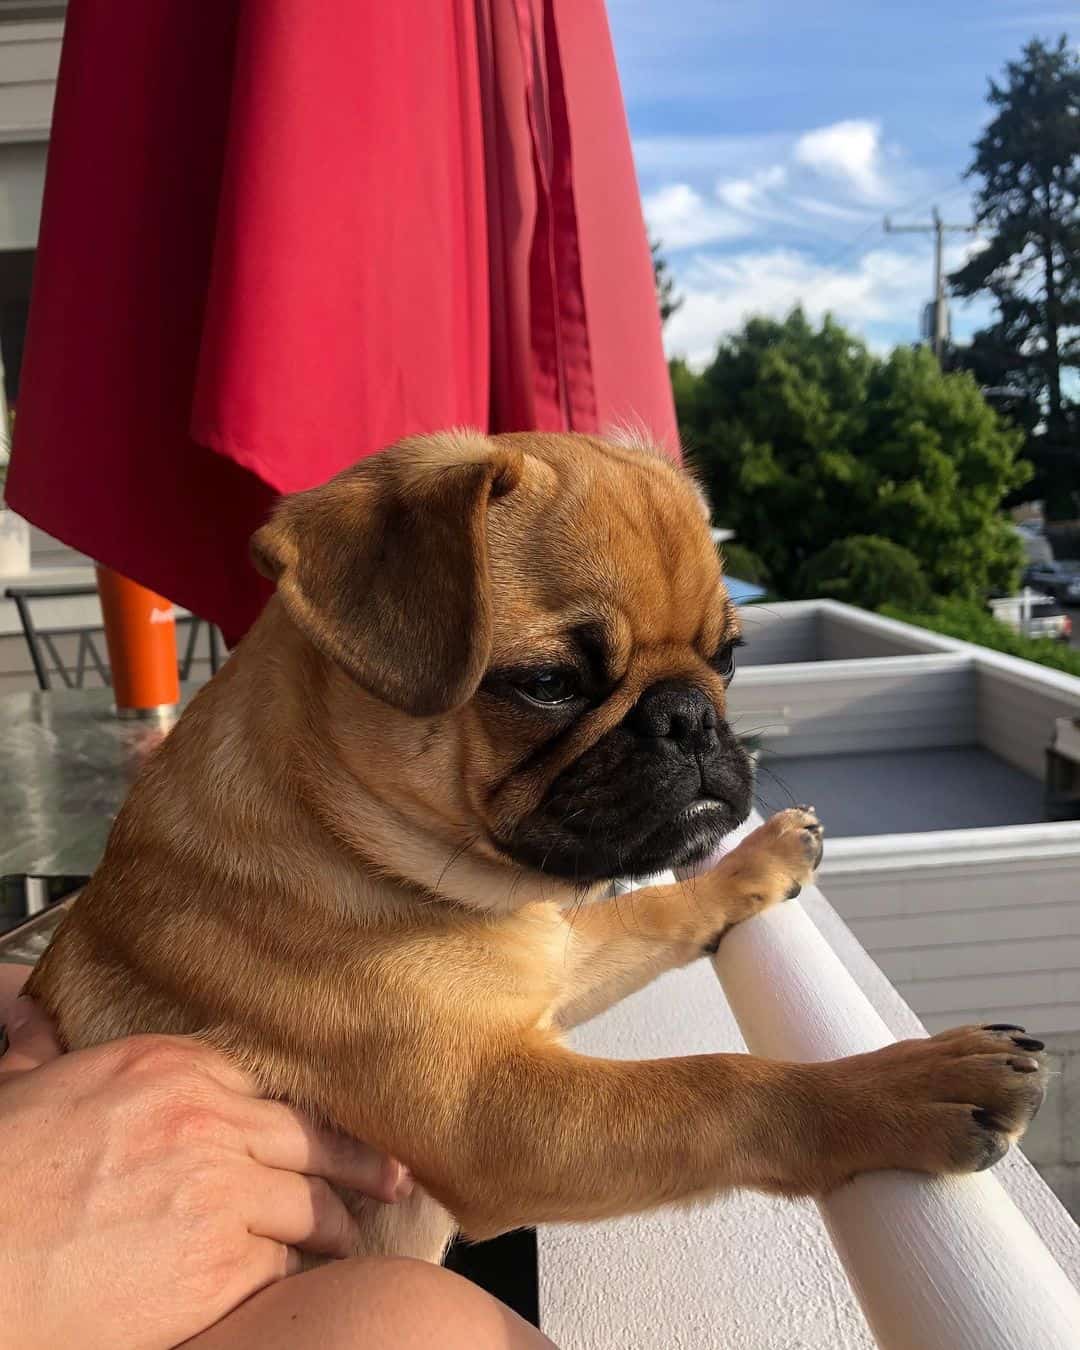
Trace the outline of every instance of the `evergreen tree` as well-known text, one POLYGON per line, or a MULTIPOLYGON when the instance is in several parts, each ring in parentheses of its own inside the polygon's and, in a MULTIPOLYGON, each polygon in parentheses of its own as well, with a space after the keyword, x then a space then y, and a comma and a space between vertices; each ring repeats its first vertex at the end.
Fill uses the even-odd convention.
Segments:
POLYGON ((998 306, 998 322, 977 335, 971 348, 957 353, 957 361, 996 391, 990 396, 1017 413, 1017 422, 1029 433, 1027 452, 1038 472, 1031 495, 1044 496, 1052 513, 1074 516, 1080 504, 1080 410, 1074 393, 1080 364, 1080 60, 1064 37, 1052 47, 1035 40, 1026 45, 1020 60, 1008 63, 1003 81, 991 81, 988 98, 995 115, 975 144, 969 175, 981 181, 976 197, 977 219, 988 244, 951 277, 953 289, 962 296, 990 293, 998 306))
POLYGON ((662 245, 660 240, 651 240, 650 244, 659 310, 662 324, 666 324, 668 320, 682 305, 684 299, 676 294, 674 281, 670 273, 667 262, 660 253, 662 245))

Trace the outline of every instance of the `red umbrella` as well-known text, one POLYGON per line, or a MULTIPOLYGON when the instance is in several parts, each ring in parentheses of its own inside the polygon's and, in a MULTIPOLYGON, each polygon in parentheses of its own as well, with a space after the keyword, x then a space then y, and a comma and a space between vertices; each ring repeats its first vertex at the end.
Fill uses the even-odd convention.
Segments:
POLYGON ((75 0, 69 5, 8 497, 12 507, 71 545, 240 635, 266 596, 246 557, 247 539, 279 493, 308 487, 405 434, 464 424, 502 430, 536 427, 592 431, 632 420, 678 453, 649 255, 603 0, 444 0, 438 6, 304 0, 75 0))

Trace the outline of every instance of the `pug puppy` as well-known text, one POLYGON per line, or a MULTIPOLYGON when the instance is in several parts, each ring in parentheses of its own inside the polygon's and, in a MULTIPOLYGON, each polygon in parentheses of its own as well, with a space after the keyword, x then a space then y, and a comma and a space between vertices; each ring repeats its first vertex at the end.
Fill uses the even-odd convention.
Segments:
POLYGON ((252 543, 256 565, 277 583, 276 596, 218 675, 199 693, 139 778, 116 821, 102 862, 30 982, 71 1048, 144 1031, 199 1036, 230 1054, 272 1094, 404 1161, 420 1185, 401 1206, 351 1200, 363 1228, 361 1250, 440 1258, 456 1226, 473 1239, 547 1221, 596 1220, 743 1185, 791 1195, 825 1192, 865 1169, 964 1172, 992 1165, 1030 1121, 1044 1090, 1037 1042, 1016 1043, 1013 1028, 967 1027, 832 1063, 789 1065, 731 1053, 641 1063, 587 1058, 566 1047, 562 1033, 668 970, 712 950, 725 929, 799 892, 821 858, 822 825, 805 807, 773 815, 696 882, 692 903, 679 885, 647 885, 635 892, 631 925, 607 895, 612 878, 651 875, 704 859, 750 812, 752 767, 724 716, 740 626, 724 588, 701 494, 689 476, 659 453, 579 435, 450 433, 405 441, 314 490, 286 499, 252 543))

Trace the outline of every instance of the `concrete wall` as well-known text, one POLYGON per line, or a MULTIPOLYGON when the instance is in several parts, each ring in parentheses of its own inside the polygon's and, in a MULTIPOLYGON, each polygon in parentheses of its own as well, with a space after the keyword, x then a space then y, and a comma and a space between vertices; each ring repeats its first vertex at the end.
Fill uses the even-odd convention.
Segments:
POLYGON ((820 877, 832 901, 857 938, 931 1031, 971 1022, 1008 1021, 1031 1027, 1038 1033, 1077 1032, 1080 1019, 1080 823, 1020 826, 834 841, 827 846, 820 877))
POLYGON ((942 650, 939 639, 925 631, 903 625, 890 624, 867 612, 830 602, 801 601, 742 607, 741 618, 747 646, 740 654, 740 666, 751 666, 877 658, 926 653, 942 650))
POLYGON ((929 655, 881 660, 830 662, 808 667, 763 666, 740 670, 728 698, 732 724, 740 734, 760 735, 762 746, 781 756, 819 755, 974 744, 977 736, 974 668, 965 656, 929 655))
POLYGON ((869 659, 935 651, 939 648, 928 633, 923 637, 918 629, 912 628, 902 636, 894 632, 881 631, 876 625, 858 621, 860 612, 841 613, 831 608, 825 608, 820 615, 821 660, 869 659))
POLYGON ((1040 779, 1045 779, 1045 750, 1052 740, 1056 718, 1080 716, 1080 680, 1057 672, 1004 669, 982 665, 978 672, 976 691, 979 740, 987 748, 1010 764, 1040 779))
POLYGON ((739 612, 746 646, 738 652, 739 667, 814 661, 821 659, 821 614, 814 604, 785 603, 778 605, 754 605, 745 607, 739 612))

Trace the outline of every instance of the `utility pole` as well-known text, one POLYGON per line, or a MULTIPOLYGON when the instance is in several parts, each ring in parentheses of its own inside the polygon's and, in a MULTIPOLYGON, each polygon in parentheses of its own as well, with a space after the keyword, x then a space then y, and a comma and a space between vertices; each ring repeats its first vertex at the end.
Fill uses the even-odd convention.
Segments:
POLYGON ((932 302, 932 322, 930 326, 930 334, 932 350, 940 365, 943 361, 948 338, 948 310, 943 259, 944 239, 945 233, 977 233, 976 225, 948 224, 943 221, 936 205, 931 212, 931 224, 894 225, 888 216, 884 221, 884 230, 889 233, 932 233, 935 239, 934 258, 934 298, 932 302))

